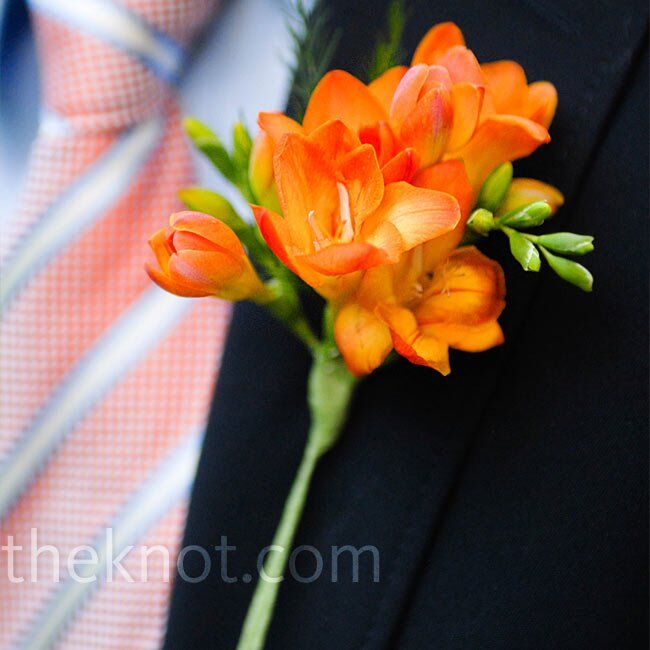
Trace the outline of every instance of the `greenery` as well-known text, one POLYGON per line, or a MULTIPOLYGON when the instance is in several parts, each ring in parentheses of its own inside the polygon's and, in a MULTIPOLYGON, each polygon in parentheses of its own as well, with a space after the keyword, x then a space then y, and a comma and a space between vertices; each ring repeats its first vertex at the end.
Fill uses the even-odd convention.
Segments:
POLYGON ((380 34, 368 70, 368 80, 372 81, 389 69, 403 62, 403 53, 401 47, 401 43, 407 18, 404 0, 393 0, 389 6, 387 16, 387 22, 385 33, 380 34))
POLYGON ((293 86, 288 102, 288 113, 301 122, 309 100, 315 87, 328 70, 341 36, 340 30, 331 28, 330 13, 323 0, 316 0, 312 9, 307 9, 303 0, 296 0, 289 13, 288 27, 292 42, 292 55, 291 72, 293 80, 293 86))
POLYGON ((525 271, 538 272, 541 268, 542 257, 559 277, 586 292, 593 291, 593 276, 584 266, 566 256, 572 257, 586 255, 594 250, 593 236, 565 232, 561 232, 539 235, 529 234, 528 229, 542 225, 552 215, 552 207, 545 201, 535 201, 520 206, 505 213, 501 208, 507 197, 513 176, 512 163, 505 163, 493 171, 485 181, 479 193, 476 207, 467 222, 468 234, 464 241, 468 243, 478 237, 487 236, 493 231, 499 231, 508 238, 511 253, 525 271))

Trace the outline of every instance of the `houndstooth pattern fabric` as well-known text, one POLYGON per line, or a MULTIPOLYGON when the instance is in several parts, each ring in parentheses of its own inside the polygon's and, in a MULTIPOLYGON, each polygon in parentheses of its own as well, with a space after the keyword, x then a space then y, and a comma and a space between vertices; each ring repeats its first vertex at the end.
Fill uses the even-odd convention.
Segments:
POLYGON ((72 582, 64 559, 80 544, 102 549, 105 531, 110 529, 121 546, 159 546, 168 550, 172 576, 200 434, 205 423, 229 312, 224 302, 180 300, 154 288, 143 271, 149 237, 179 205, 177 190, 192 183, 191 157, 181 130, 173 86, 185 49, 215 8, 215 0, 41 0, 32 3, 33 23, 39 49, 44 107, 43 123, 32 152, 29 173, 20 208, 2 237, 2 317, 0 326, 0 541, 23 549, 0 553, 0 648, 28 647, 145 649, 160 646, 170 585, 162 552, 151 555, 145 580, 135 551, 121 562, 135 572, 133 582, 119 572, 109 581, 99 568, 93 583, 72 582), (33 558, 34 530, 39 548, 50 547, 33 558), (53 576, 55 550, 62 560, 53 576))

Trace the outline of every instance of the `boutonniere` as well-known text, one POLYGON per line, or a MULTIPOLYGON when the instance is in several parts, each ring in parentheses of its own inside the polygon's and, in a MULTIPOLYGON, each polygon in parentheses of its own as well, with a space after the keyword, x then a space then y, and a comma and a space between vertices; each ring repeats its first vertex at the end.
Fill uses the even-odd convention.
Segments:
POLYGON ((178 213, 150 241, 158 262, 146 268, 153 281, 180 296, 251 300, 267 308, 303 341, 313 357, 308 389, 311 424, 303 456, 245 620, 238 648, 248 650, 262 648, 316 463, 339 439, 358 380, 399 355, 444 375, 450 373, 449 348, 476 353, 501 344, 505 338, 497 320, 505 306, 505 280, 501 265, 478 250, 484 238, 494 234, 507 238, 510 251, 525 271, 539 272, 544 262, 562 279, 590 292, 593 277, 574 259, 593 250, 592 237, 564 232, 536 234, 534 229, 550 219, 563 202, 561 192, 539 180, 513 177, 512 161, 528 156, 551 139, 548 131, 558 102, 555 87, 545 80, 529 84, 521 66, 511 60, 479 64, 456 24, 444 23, 430 28, 416 49, 410 65, 394 65, 404 20, 399 3, 391 6, 388 34, 377 46, 367 83, 344 71, 318 68, 331 54, 334 38, 317 38, 325 23, 318 14, 303 14, 306 29, 296 74, 305 107, 303 115, 300 92, 293 96, 297 120, 281 113, 260 113, 254 142, 241 122, 234 126, 232 148, 227 148, 207 126, 188 118, 185 128, 195 144, 238 189, 250 207, 250 217, 240 214, 222 197, 206 189, 190 188, 179 193, 190 211, 178 213), (321 332, 314 331, 302 311, 300 293, 315 290, 326 302, 321 332))

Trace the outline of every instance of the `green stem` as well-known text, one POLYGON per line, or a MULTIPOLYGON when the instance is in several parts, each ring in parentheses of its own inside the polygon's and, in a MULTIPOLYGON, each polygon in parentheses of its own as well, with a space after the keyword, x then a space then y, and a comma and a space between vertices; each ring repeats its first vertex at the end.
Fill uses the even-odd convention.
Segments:
POLYGON ((263 648, 274 608, 280 583, 285 570, 296 529, 302 514, 312 476, 318 459, 312 446, 307 444, 303 457, 285 505, 281 520, 266 558, 245 620, 236 650, 257 650, 263 648))
POLYGON ((301 519, 313 475, 319 459, 335 444, 344 425, 356 380, 348 371, 333 343, 327 341, 319 344, 314 350, 314 360, 309 378, 308 397, 312 421, 302 459, 285 504, 279 525, 265 559, 255 591, 242 628, 237 650, 262 650, 275 606, 278 590, 286 568, 297 528, 301 519))

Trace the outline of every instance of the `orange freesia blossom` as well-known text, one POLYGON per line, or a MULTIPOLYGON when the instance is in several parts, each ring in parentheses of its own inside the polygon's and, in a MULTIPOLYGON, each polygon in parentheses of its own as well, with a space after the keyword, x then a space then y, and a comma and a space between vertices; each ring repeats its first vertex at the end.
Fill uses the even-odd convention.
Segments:
POLYGON ((453 230, 461 216, 459 202, 448 193, 433 189, 417 187, 403 181, 386 182, 374 148, 361 142, 356 134, 341 121, 334 120, 317 127, 308 135, 296 132, 283 134, 274 154, 274 172, 282 215, 266 207, 252 206, 260 231, 271 248, 281 261, 326 298, 341 301, 358 283, 361 271, 380 265, 396 263, 404 252, 453 230))
POLYGON ((463 247, 453 250, 443 261, 423 245, 404 255, 397 265, 370 270, 365 274, 358 293, 339 311, 335 324, 335 338, 350 370, 359 376, 369 373, 381 364, 393 348, 411 362, 433 368, 445 375, 450 372, 448 348, 477 352, 503 343, 503 334, 497 320, 505 305, 505 282, 501 266, 472 247, 463 247))
POLYGON ((367 86, 351 75, 341 70, 334 70, 325 75, 313 92, 302 125, 280 113, 261 113, 259 117, 260 132, 251 160, 251 180, 261 202, 273 201, 273 176, 271 157, 282 135, 287 132, 308 134, 328 120, 338 119, 357 132, 362 142, 373 145, 387 182, 401 180, 410 181, 417 170, 447 159, 463 160, 475 193, 491 170, 503 162, 529 155, 540 145, 549 141, 548 128, 558 103, 555 88, 548 82, 527 83, 523 68, 513 61, 501 61, 480 65, 471 51, 466 48, 462 33, 454 23, 443 23, 432 28, 418 46, 410 68, 399 66, 390 69, 367 86))
MULTIPOLYGON (((502 268, 471 246, 457 249, 478 192, 489 173, 500 164, 526 156, 550 139, 548 129, 558 104, 556 90, 549 82, 528 83, 521 65, 509 60, 480 65, 454 23, 434 25, 418 45, 410 67, 395 66, 367 85, 346 72, 334 69, 323 77, 312 94, 301 124, 281 113, 259 113, 260 130, 251 153, 249 173, 251 187, 259 205, 252 206, 261 233, 279 260, 330 301, 337 312, 334 337, 351 371, 360 376, 378 367, 392 348, 415 363, 427 365, 447 375, 449 347, 475 352, 500 344, 504 338, 497 320, 504 306, 505 287, 502 268)), ((170 227, 157 233, 151 240, 160 268, 148 267, 149 274, 159 285, 183 296, 215 295, 231 299, 263 296, 265 289, 233 232, 220 221, 198 213, 173 214, 170 227)), ((499 211, 544 199, 555 209, 564 202, 560 193, 549 185, 530 179, 514 179, 499 211)))
POLYGON ((157 231, 148 242, 157 257, 158 267, 148 263, 146 269, 151 279, 164 289, 177 295, 188 297, 216 296, 231 301, 249 299, 264 303, 269 297, 268 292, 252 265, 237 235, 225 224, 212 216, 197 212, 184 211, 170 215, 170 226, 157 231))

